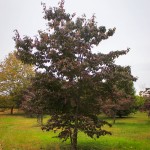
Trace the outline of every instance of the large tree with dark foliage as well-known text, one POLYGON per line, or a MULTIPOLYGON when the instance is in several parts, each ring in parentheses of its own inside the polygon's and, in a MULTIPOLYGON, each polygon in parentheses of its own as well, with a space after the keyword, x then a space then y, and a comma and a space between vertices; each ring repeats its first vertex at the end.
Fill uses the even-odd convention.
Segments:
MULTIPOLYGON (((33 100, 35 104, 40 104, 41 108, 39 111, 46 110, 51 116, 46 125, 41 128, 47 131, 52 130, 59 131, 58 137, 65 140, 70 138, 72 147, 73 150, 77 150, 77 136, 79 130, 83 132, 92 138, 95 137, 99 138, 102 135, 110 134, 111 133, 101 128, 105 124, 109 125, 108 123, 99 119, 97 115, 101 112, 102 102, 104 102, 111 97, 112 87, 114 77, 113 74, 116 70, 120 69, 125 71, 127 68, 115 64, 115 59, 121 55, 127 54, 128 50, 112 51, 108 54, 94 53, 92 51, 93 46, 98 45, 103 40, 107 39, 114 34, 116 28, 107 30, 104 26, 98 26, 95 20, 95 16, 92 16, 91 19, 86 19, 86 16, 78 17, 74 14, 66 13, 64 7, 64 1, 62 0, 57 7, 47 9, 43 3, 44 13, 45 13, 44 17, 48 22, 48 31, 38 31, 39 35, 34 39, 27 36, 21 38, 18 32, 16 31, 15 41, 18 52, 18 57, 25 63, 35 65, 37 73, 32 82, 32 91, 29 97, 27 93, 26 94, 28 101, 33 100)), ((129 71, 128 76, 133 80, 132 76, 129 71)))

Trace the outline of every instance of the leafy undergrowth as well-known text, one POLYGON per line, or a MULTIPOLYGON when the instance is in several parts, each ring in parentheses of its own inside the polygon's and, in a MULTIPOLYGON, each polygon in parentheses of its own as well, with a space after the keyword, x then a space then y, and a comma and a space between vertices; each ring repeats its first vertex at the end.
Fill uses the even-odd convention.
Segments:
MULTIPOLYGON (((28 118, 21 114, 16 113, 15 115, 3 114, 1 112, 0 117, 0 150, 71 150, 70 146, 69 141, 63 143, 58 139, 53 137, 57 135, 52 132, 43 132, 37 124, 37 123, 35 118, 28 118)), ((136 150, 149 150, 150 146, 150 120, 145 113, 137 113, 133 115, 126 118, 118 119, 117 118, 116 123, 112 128, 108 128, 108 130, 112 132, 112 136, 103 136, 98 139, 92 139, 88 137, 84 134, 83 133, 79 133, 78 145, 79 149, 80 150, 136 150)), ((47 117, 43 119, 47 120, 47 117)), ((111 123, 111 120, 107 120, 110 121, 111 123)))

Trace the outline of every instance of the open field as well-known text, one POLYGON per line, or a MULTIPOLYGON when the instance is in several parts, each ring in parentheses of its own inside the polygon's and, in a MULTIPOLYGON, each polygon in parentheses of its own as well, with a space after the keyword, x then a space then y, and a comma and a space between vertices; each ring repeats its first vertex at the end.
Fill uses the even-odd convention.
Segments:
MULTIPOLYGON (((2 114, 1 112, 0 117, 0 150, 69 150, 69 141, 62 143, 59 139, 55 138, 52 138, 56 135, 52 132, 43 132, 37 124, 36 119, 34 118, 28 118, 21 114, 17 114, 17 113, 12 116, 8 114, 2 114)), ((79 149, 82 150, 138 150, 150 150, 150 120, 145 113, 137 113, 135 114, 130 116, 126 118, 118 119, 117 118, 116 123, 112 128, 108 128, 108 130, 112 131, 112 135, 110 136, 107 135, 95 140, 87 137, 87 136, 82 133, 79 133, 79 140, 78 138, 79 144, 79 149)), ((109 122, 113 122, 110 119, 109 122)), ((47 119, 46 117, 45 120, 47 119)))

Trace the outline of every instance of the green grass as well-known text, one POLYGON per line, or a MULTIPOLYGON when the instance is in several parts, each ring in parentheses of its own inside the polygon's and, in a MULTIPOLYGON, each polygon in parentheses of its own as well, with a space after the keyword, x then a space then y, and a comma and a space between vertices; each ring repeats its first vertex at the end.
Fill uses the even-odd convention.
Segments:
MULTIPOLYGON (((0 150, 69 150, 70 148, 69 141, 63 143, 58 139, 53 137, 57 135, 52 132, 43 132, 37 124, 36 119, 34 118, 28 118, 21 114, 10 115, 1 113, 0 116, 0 150)), ((116 123, 112 128, 104 127, 106 128, 111 131, 112 131, 112 135, 110 137, 109 135, 100 137, 100 138, 95 140, 88 137, 84 134, 80 132, 79 135, 78 141, 78 145, 80 150, 149 150, 150 148, 150 120, 145 113, 137 113, 134 115, 130 116, 126 118, 118 119, 117 118, 116 123)), ((107 121, 111 122, 113 121, 109 120, 107 121)), ((45 120, 47 119, 46 117, 45 120)))

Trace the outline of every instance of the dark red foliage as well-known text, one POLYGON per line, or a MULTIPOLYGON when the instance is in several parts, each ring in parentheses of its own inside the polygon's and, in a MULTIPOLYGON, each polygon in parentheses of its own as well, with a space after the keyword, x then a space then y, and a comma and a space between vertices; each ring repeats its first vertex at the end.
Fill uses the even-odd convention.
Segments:
POLYGON ((128 67, 123 67, 115 64, 115 59, 122 55, 127 54, 128 50, 117 51, 113 51, 107 54, 97 53, 93 53, 92 50, 93 46, 98 45, 102 41, 107 39, 114 34, 115 28, 107 30, 104 26, 98 27, 94 16, 87 20, 85 16, 78 17, 74 14, 66 13, 64 7, 64 1, 61 0, 59 7, 56 7, 47 9, 43 3, 44 13, 45 13, 44 17, 48 22, 48 31, 38 31, 39 35, 34 39, 26 36, 23 38, 16 32, 15 40, 19 58, 25 63, 36 65, 35 66, 37 73, 33 81, 32 87, 37 95, 38 95, 35 102, 43 103, 44 108, 51 116, 51 118, 46 125, 42 129, 47 131, 60 129, 58 137, 65 140, 70 137, 73 150, 77 150, 77 139, 78 131, 81 130, 91 137, 99 137, 103 135, 111 133, 100 128, 105 124, 109 125, 108 123, 99 119, 98 116, 101 111, 101 101, 104 102, 110 97, 113 90, 113 82, 120 78, 120 81, 124 77, 134 80, 130 72, 126 74, 119 73, 119 70, 129 71, 128 67))

